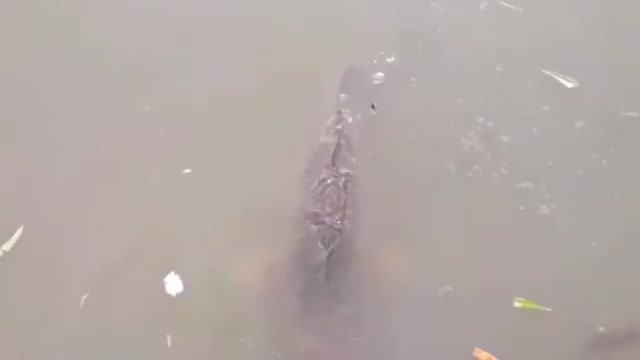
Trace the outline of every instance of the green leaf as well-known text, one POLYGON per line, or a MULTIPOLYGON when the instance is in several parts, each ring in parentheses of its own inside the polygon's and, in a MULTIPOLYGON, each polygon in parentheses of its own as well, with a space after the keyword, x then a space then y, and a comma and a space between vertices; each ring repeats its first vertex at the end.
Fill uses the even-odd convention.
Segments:
POLYGON ((530 300, 519 297, 514 297, 513 303, 513 307, 519 309, 533 311, 543 311, 550 312, 553 310, 550 308, 542 305, 530 300))

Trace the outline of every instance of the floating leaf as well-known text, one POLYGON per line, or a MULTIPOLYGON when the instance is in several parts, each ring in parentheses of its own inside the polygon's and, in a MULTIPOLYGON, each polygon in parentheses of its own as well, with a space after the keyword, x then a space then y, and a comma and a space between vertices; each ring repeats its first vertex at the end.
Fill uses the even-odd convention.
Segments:
POLYGON ((513 301, 513 307, 518 309, 536 311, 544 311, 551 312, 552 310, 551 308, 544 306, 533 301, 529 300, 519 297, 515 297, 513 301))
POLYGON ((568 76, 555 72, 550 71, 548 70, 542 69, 541 72, 551 77, 566 87, 570 89, 579 87, 579 83, 574 79, 568 76))
POLYGON ((80 308, 83 308, 87 298, 89 295, 89 293, 84 293, 86 294, 83 294, 80 300, 80 308))
POLYGON ((495 356, 488 352, 477 347, 475 347, 472 354, 476 359, 481 360, 498 360, 495 356))
POLYGON ((509 3, 502 1, 498 2, 503 6, 510 9, 515 11, 518 12, 523 13, 524 11, 523 9, 509 3))
POLYGON ((21 237, 23 233, 24 225, 21 225, 15 232, 10 239, 9 239, 1 246, 0 247, 0 257, 11 250, 21 237))

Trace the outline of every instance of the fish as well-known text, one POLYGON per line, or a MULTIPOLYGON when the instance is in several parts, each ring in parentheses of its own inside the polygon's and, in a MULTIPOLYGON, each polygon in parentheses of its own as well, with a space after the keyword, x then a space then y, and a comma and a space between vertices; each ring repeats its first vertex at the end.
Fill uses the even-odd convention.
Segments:
POLYGON ((371 112, 373 92, 365 72, 362 68, 350 66, 343 73, 339 84, 335 111, 322 128, 316 150, 309 160, 304 170, 302 182, 302 199, 295 221, 296 234, 294 241, 295 250, 292 256, 294 262, 292 278, 296 278, 299 284, 298 289, 301 302, 308 300, 313 301, 313 292, 320 291, 327 292, 326 287, 339 288, 346 280, 352 262, 354 243, 357 236, 358 210, 358 156, 359 138, 371 112), (303 299, 308 295, 312 299, 303 299))
MULTIPOLYGON (((273 247, 267 249, 268 254, 251 256, 236 265, 242 269, 239 283, 259 305, 256 320, 265 337, 260 354, 268 353, 280 359, 303 360, 343 360, 391 358, 385 355, 386 334, 384 326, 370 327, 371 322, 386 324, 386 316, 373 309, 371 303, 376 301, 371 289, 389 278, 394 278, 394 271, 388 269, 397 267, 398 252, 379 245, 368 246, 359 229, 363 222, 360 208, 362 157, 367 145, 369 125, 381 109, 376 100, 380 86, 374 87, 367 69, 357 66, 349 66, 341 75, 337 89, 336 105, 320 128, 312 150, 302 169, 299 184, 299 202, 293 209, 291 238, 286 249, 273 247), (392 276, 377 276, 388 273, 392 276)), ((388 289, 383 283, 380 288, 388 289)))
POLYGON ((316 150, 310 158, 303 173, 301 202, 295 220, 291 272, 288 278, 293 283, 295 310, 294 323, 300 334, 292 358, 319 359, 353 359, 353 342, 356 338, 358 319, 357 304, 358 282, 353 267, 355 260, 355 242, 358 238, 358 197, 359 189, 358 158, 359 138, 370 114, 373 94, 365 72, 362 68, 351 66, 344 71, 339 84, 335 111, 322 128, 316 150))

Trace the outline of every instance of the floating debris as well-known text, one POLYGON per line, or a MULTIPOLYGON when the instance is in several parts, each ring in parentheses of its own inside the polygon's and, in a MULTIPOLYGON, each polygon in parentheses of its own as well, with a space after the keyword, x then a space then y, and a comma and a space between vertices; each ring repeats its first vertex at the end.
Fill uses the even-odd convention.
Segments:
POLYGON ((479 7, 480 10, 484 10, 488 7, 489 3, 489 1, 488 0, 484 0, 480 2, 479 7))
POLYGON ((550 70, 541 69, 542 73, 551 77, 560 83, 567 88, 572 89, 570 88, 575 88, 579 87, 579 83, 574 79, 568 76, 556 72, 548 71, 550 70))
POLYGON ((188 174, 192 173, 192 169, 188 168, 186 168, 182 170, 183 175, 184 174, 188 174))
POLYGON ((393 63, 395 63, 396 59, 396 57, 391 55, 392 56, 387 56, 385 59, 386 62, 390 64, 393 63))
POLYGON ((474 347, 472 354, 477 360, 498 360, 495 356, 488 352, 477 347, 474 347))
POLYGON ((549 215, 550 213, 550 209, 548 205, 544 205, 544 204, 539 206, 539 214, 542 215, 549 215))
POLYGON ((382 72, 377 72, 372 75, 372 81, 374 85, 379 85, 384 83, 385 81, 385 74, 382 72))
POLYGON ((150 111, 151 109, 151 107, 149 106, 144 106, 143 109, 145 111, 150 111))
POLYGON ((171 296, 175 297, 184 291, 184 286, 182 281, 179 275, 172 271, 164 278, 165 291, 171 296))
POLYGON ((579 130, 583 127, 584 127, 585 123, 585 121, 576 121, 574 124, 576 129, 579 130))
POLYGON ((550 312, 553 310, 552 309, 539 304, 530 300, 525 299, 520 297, 515 297, 513 300, 513 307, 518 309, 536 311, 543 311, 550 312))
POLYGON ((172 338, 170 334, 166 334, 166 343, 168 348, 171 348, 172 346, 172 338))
POLYGON ((628 117, 637 118, 635 117, 640 117, 640 112, 636 111, 624 111, 620 113, 620 116, 624 118, 628 117))
POLYGON ((1 257, 12 249, 21 237, 23 233, 24 225, 21 225, 14 233, 0 248, 0 257, 1 257))
POLYGON ((512 136, 503 134, 503 135, 500 136, 500 140, 504 142, 510 142, 512 140, 512 136))
POLYGON ((519 189, 532 188, 534 187, 533 183, 529 182, 522 182, 515 184, 515 187, 519 189))
POLYGON ((497 64, 496 67, 496 72, 502 72, 504 69, 502 64, 497 64))
POLYGON ((471 130, 471 131, 467 132, 466 137, 461 138, 461 142, 463 146, 463 151, 467 151, 470 149, 477 151, 484 154, 484 146, 480 138, 480 134, 475 131, 471 130))
POLYGON ((517 12, 523 13, 524 11, 523 9, 516 6, 503 1, 498 2, 503 6, 512 10, 513 10, 517 12))
POLYGON ((86 294, 83 294, 80 300, 80 302, 79 307, 82 308, 84 307, 86 300, 89 295, 89 293, 84 293, 86 294))
POLYGON ((450 294, 454 291, 453 287, 449 286, 444 286, 439 289, 438 289, 437 293, 438 297, 442 298, 450 294))

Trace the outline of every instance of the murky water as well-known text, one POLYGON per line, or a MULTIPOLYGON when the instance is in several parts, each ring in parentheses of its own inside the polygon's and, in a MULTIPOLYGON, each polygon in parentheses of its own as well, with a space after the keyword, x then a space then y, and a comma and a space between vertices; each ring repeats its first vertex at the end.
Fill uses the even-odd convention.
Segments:
POLYGON ((0 235, 7 239, 24 223, 24 234, 0 259, 0 347, 3 359, 210 359, 278 359, 273 338, 287 338, 290 324, 277 322, 263 298, 272 288, 270 268, 289 247, 294 208, 300 200, 299 179, 323 124, 333 111, 337 82, 346 65, 359 62, 372 73, 381 72, 376 112, 369 120, 361 147, 361 221, 358 238, 366 281, 360 284, 363 337, 358 357, 388 359, 469 359, 474 345, 489 350, 500 359, 581 358, 632 358, 640 349, 636 344, 595 355, 586 346, 599 331, 640 325, 636 287, 638 225, 634 221, 640 207, 635 185, 640 182, 636 152, 640 133, 639 58, 635 44, 637 4, 632 2, 506 1, 296 2, 112 1, 101 3, 33 0, 0 4, 0 235), (554 309, 549 313, 522 313, 511 308, 514 295, 534 299, 554 309), (164 293, 163 278, 172 270, 181 275, 186 290, 175 298, 164 293), (570 88, 542 70, 571 77, 579 84, 570 88))

